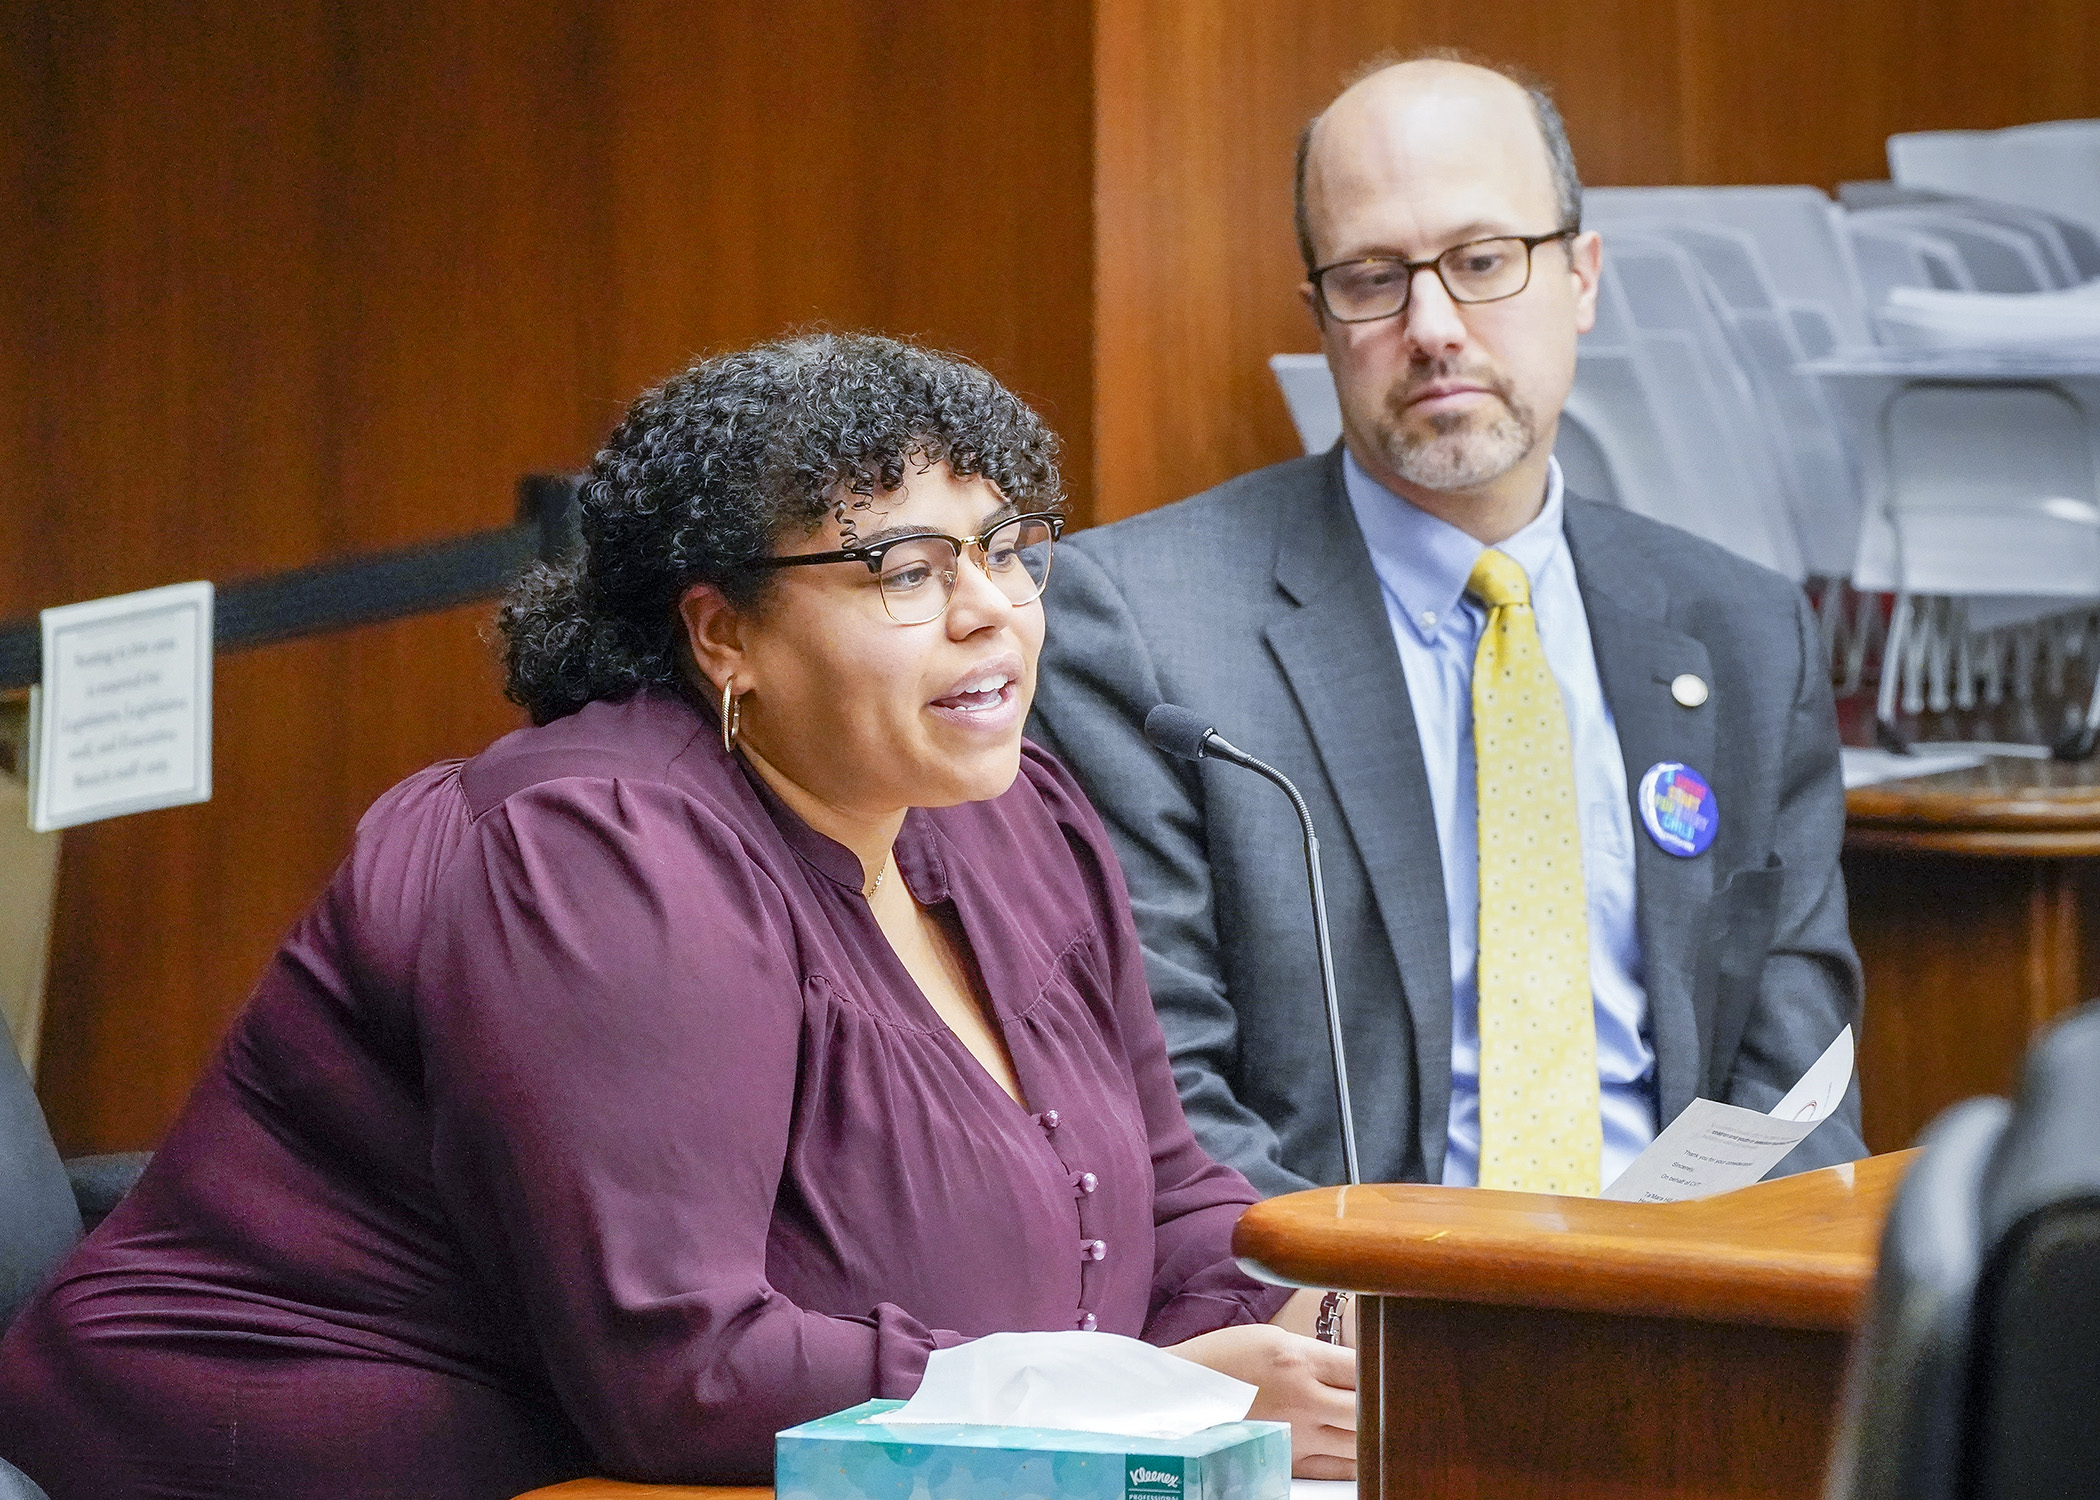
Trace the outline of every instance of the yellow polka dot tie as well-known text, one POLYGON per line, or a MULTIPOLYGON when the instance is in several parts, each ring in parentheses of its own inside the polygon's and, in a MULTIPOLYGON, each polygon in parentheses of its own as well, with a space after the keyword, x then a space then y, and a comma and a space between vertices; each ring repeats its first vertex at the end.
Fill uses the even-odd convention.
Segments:
POLYGON ((1492 548, 1481 553, 1466 588, 1488 610, 1472 679, 1477 799, 1479 922, 1478 958, 1480 1186, 1525 1191, 1595 1196, 1600 1187, 1601 1121, 1595 1026, 1588 960, 1587 909, 1570 733, 1559 690, 1546 661, 1522 567, 1492 548))

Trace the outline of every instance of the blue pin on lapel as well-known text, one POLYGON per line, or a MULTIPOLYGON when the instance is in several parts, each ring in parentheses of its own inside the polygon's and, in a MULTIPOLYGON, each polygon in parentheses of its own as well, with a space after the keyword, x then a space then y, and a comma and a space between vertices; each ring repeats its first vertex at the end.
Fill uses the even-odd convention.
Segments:
POLYGON ((1669 855, 1691 859, 1710 847, 1719 825, 1718 800, 1705 779, 1682 763, 1662 762, 1650 767, 1641 780, 1636 802, 1644 825, 1654 843, 1669 855))

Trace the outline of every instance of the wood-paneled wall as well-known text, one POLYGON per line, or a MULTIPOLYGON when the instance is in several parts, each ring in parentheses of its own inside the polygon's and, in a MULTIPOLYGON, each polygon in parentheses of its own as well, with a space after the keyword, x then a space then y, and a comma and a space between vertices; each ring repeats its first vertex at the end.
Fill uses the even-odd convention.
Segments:
POLYGON ((1144 511, 1299 450, 1265 363, 1270 353, 1316 349, 1317 341, 1296 290, 1302 276, 1290 223, 1290 171, 1297 132, 1360 63, 1382 51, 1453 45, 1526 68, 1552 85, 1589 184, 1836 182, 1886 176, 1883 140, 1896 130, 1993 127, 2037 119, 2100 115, 2100 7, 2088 0, 2034 0, 2010 7, 1969 0, 1599 0, 1595 3, 1353 0, 1100 0, 1096 23, 1096 517, 1104 520, 1144 511))
MULTIPOLYGON (((223 580, 505 523, 516 473, 583 457, 600 419, 587 400, 606 384, 578 300, 597 293, 593 250, 567 223, 590 158, 562 117, 561 99, 586 81, 578 16, 536 7, 530 23, 496 0, 426 11, 410 6, 80 3, 10 7, 8 224, 25 272, 0 289, 20 337, 0 354, 24 400, 1 466, 7 613, 199 576, 223 580)), ((414 765, 470 749, 512 726, 470 612, 222 660, 217 676, 216 801, 89 826, 67 835, 39 1078, 47 1112, 64 1148, 146 1145, 170 1117, 277 939, 337 862, 363 805, 414 765)))
MULTIPOLYGON (((506 523, 519 473, 580 465, 634 392, 697 353, 816 323, 914 333, 977 357, 1045 407, 1067 437, 1082 488, 1090 470, 1089 12, 1081 0, 1002 6, 791 0, 730 4, 362 0, 24 0, 0 25, 0 615, 196 576, 222 580, 506 523)), ((148 1145, 164 1128, 280 935, 329 875, 365 805, 412 768, 472 751, 515 724, 478 631, 485 610, 467 611, 220 659, 215 802, 78 829, 64 853, 39 1091, 65 1150, 148 1145)))
MULTIPOLYGON (((1170 500, 1294 450, 1265 356, 1313 345, 1297 301, 1287 179, 1294 133, 1357 61, 1383 48, 1457 44, 1527 65, 1556 84, 1591 182, 1835 180, 1878 174, 1888 131, 2100 113, 2100 23, 2091 0, 1784 0, 1508 1, 1499 7, 1361 0, 724 0, 357 0, 16 0, 0 22, 0 615, 195 576, 223 580, 502 523, 518 473, 580 464, 632 394, 695 353, 818 322, 915 334, 976 356, 1040 404, 1067 439, 1081 517, 1112 518, 1170 500)), ((383 787, 433 758, 469 753, 511 725, 474 610, 221 659, 216 802, 86 827, 66 845, 40 1087, 67 1150, 144 1146, 165 1126, 277 938, 335 866, 359 812, 383 787)))

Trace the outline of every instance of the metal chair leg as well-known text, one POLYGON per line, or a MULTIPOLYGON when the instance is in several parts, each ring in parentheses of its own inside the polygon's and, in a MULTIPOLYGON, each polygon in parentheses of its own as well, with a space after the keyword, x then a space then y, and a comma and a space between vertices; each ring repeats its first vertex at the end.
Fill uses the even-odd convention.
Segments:
POLYGON ((1902 711, 1913 716, 1921 715, 1925 709, 1925 683, 1929 654, 1936 646, 1938 617, 1937 600, 1929 596, 1921 602, 1914 601, 1911 626, 1901 658, 1900 701, 1902 711))
POLYGON ((1880 747, 1896 754, 1911 754, 1911 746, 1897 727, 1896 716, 1904 646, 1911 622, 1912 602, 1908 592, 1899 592, 1896 597, 1881 657, 1881 673, 1878 687, 1876 717, 1876 740, 1880 747))

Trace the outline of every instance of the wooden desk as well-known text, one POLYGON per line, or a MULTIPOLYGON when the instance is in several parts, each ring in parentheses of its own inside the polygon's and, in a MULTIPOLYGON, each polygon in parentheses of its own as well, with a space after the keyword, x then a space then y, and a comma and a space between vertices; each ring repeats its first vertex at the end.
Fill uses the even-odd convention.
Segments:
POLYGON ((1361 1500, 1534 1500, 1819 1497, 1849 1331, 1869 1292, 1880 1226, 1910 1152, 1780 1180, 1700 1203, 1645 1205, 1412 1185, 1323 1189, 1266 1201, 1248 1211, 1235 1234, 1235 1251, 1262 1274, 1287 1283, 1347 1288, 1376 1297, 1362 1309, 1361 1500))
POLYGON ((2100 760, 2077 765, 2026 759, 1994 759, 1982 767, 1864 788, 1849 793, 1845 865, 1852 930, 1866 974, 1866 1007, 1860 1039, 1860 1075, 1867 1145, 1876 1152, 1906 1147, 1939 1110, 1972 1094, 2011 1092, 2029 1040, 2044 1025, 2100 991, 2100 760))

